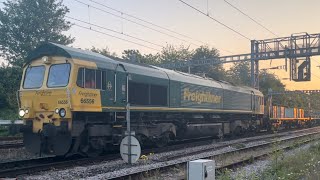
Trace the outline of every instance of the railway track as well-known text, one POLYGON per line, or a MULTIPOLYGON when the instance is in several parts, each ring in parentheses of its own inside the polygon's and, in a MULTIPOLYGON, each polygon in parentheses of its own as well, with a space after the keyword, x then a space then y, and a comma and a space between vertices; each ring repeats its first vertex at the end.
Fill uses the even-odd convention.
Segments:
MULTIPOLYGON (((219 154, 212 154, 212 152, 222 151, 225 148, 239 144, 246 144, 255 142, 264 141, 264 143, 261 143, 255 146, 247 146, 242 148, 238 148, 221 153, 221 155, 228 155, 228 154, 256 148, 262 148, 270 145, 274 143, 274 138, 282 138, 281 141, 292 140, 301 137, 309 136, 320 133, 320 128, 314 128, 310 129, 305 129, 292 132, 285 132, 277 134, 270 134, 259 136, 221 142, 216 142, 212 140, 205 140, 197 142, 191 142, 184 144, 178 144, 167 147, 150 149, 144 150, 142 154, 169 152, 170 151, 181 151, 179 152, 156 159, 150 159, 149 166, 145 166, 144 169, 139 168, 139 164, 134 166, 139 170, 132 170, 129 166, 126 172, 126 169, 115 170, 115 173, 111 172, 106 172, 106 178, 124 178, 137 175, 146 171, 150 172, 156 169, 162 169, 169 168, 178 164, 183 164, 192 159, 193 158, 185 158, 191 156, 196 159, 203 158, 218 157, 219 154), (199 148, 200 149, 189 152, 182 151, 191 147, 202 147, 211 144, 215 145, 211 147, 199 148), (313 131, 308 133, 307 131, 313 131), (298 136, 299 132, 301 136, 298 136), (211 152, 211 154, 206 153, 211 152)), ((0 177, 17 177, 18 175, 34 173, 41 171, 45 171, 53 169, 61 169, 73 167, 100 163, 101 162, 108 163, 108 161, 117 160, 121 159, 119 153, 94 158, 68 158, 68 159, 57 157, 51 157, 27 160, 2 163, 0 163, 0 177)), ((224 164, 224 166, 218 165, 219 168, 232 166, 232 162, 228 164, 224 164)))
POLYGON ((12 142, 0 143, 0 149, 4 149, 19 148, 24 147, 24 145, 22 141, 18 141, 20 142, 12 142))
MULTIPOLYGON (((45 171, 53 169, 61 169, 69 167, 73 167, 79 165, 88 165, 98 163, 104 161, 109 161, 118 159, 122 158, 118 152, 117 153, 99 157, 93 158, 89 158, 75 157, 71 158, 53 157, 49 157, 34 159, 25 160, 0 163, 0 178, 9 177, 13 178, 19 176, 17 175, 36 173, 36 172, 45 171)), ((147 149, 142 152, 145 154, 163 152, 172 150, 177 149, 181 149, 186 147, 192 143, 191 142, 186 144, 179 144, 171 146, 159 148, 155 148, 147 149)), ((204 140, 191 144, 195 145, 202 145, 207 144, 212 142, 212 140, 204 140)))
POLYGON ((20 148, 24 146, 23 142, 22 137, 0 137, 0 149, 18 148, 20 148))
POLYGON ((147 165, 135 165, 131 167, 121 169, 111 172, 112 171, 89 178, 93 179, 100 178, 110 179, 117 178, 125 179, 139 177, 143 176, 144 171, 149 173, 147 174, 153 174, 153 172, 157 172, 161 171, 165 172, 178 165, 181 167, 185 167, 186 163, 191 160, 200 159, 219 159, 216 165, 216 169, 221 169, 231 167, 247 161, 252 158, 256 158, 267 155, 272 153, 274 144, 279 142, 280 146, 279 149, 287 149, 292 147, 292 143, 296 141, 301 141, 305 143, 320 139, 320 127, 297 131, 296 132, 286 133, 288 135, 280 135, 283 137, 275 137, 279 140, 273 140, 269 137, 265 140, 257 138, 251 139, 251 141, 247 141, 251 138, 247 138, 247 140, 241 140, 236 143, 248 143, 245 147, 237 148, 228 148, 231 144, 227 143, 218 145, 214 147, 191 152, 189 153, 173 154, 172 156, 161 159, 147 165), (245 153, 249 154, 249 157, 237 160, 230 162, 225 162, 227 157, 233 154, 238 157, 240 153, 245 153), (255 154, 254 152, 259 152, 255 154))
POLYGON ((18 140, 22 140, 23 137, 9 136, 7 137, 0 137, 0 142, 3 141, 11 141, 18 140))
POLYGON ((71 158, 53 157, 49 157, 34 159, 17 161, 2 163, 0 163, 0 178, 6 177, 10 177, 13 178, 23 174, 29 174, 42 171, 47 171, 53 169, 60 169, 70 167, 79 166, 85 164, 87 165, 97 163, 104 161, 116 159, 120 158, 120 155, 118 155, 112 154, 114 155, 103 156, 96 158, 83 158, 75 157, 71 158))
MULTIPOLYGON (((72 158, 50 157, 42 158, 25 160, 0 163, 0 177, 15 177, 19 175, 26 174, 37 173, 35 172, 46 171, 52 169, 63 169, 69 167, 80 165, 88 165, 105 161, 109 161, 119 159, 121 158, 118 152, 117 153, 95 158, 72 158)), ((183 149, 190 147, 198 146, 202 146, 210 144, 217 142, 211 138, 202 138, 200 139, 186 140, 170 146, 159 148, 152 148, 143 150, 142 154, 158 153, 183 149), (195 142, 193 141, 198 140, 195 142)), ((231 140, 230 143, 225 144, 224 146, 228 146, 237 140, 231 140)), ((262 138, 271 138, 275 135, 266 135, 269 137, 264 137, 262 138)), ((262 137, 255 137, 260 140, 262 137)), ((244 142, 249 141, 244 139, 244 142)))

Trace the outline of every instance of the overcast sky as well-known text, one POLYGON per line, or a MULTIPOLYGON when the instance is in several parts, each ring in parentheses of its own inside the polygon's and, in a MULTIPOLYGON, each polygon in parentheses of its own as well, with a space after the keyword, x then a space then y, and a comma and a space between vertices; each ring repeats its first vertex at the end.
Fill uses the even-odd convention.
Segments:
MULTIPOLYGON (((149 25, 138 21, 118 12, 108 9, 89 0, 77 0, 91 5, 90 6, 84 5, 74 0, 64 0, 64 4, 71 10, 68 16, 75 18, 136 37, 152 43, 152 44, 137 40, 93 26, 91 28, 100 31, 135 42, 148 47, 141 46, 127 42, 95 32, 75 26, 67 33, 75 37, 77 41, 71 46, 83 48, 89 48, 93 46, 100 48, 107 47, 112 51, 120 55, 123 50, 128 49, 138 49, 143 53, 155 53, 161 50, 161 46, 168 44, 189 46, 193 49, 204 43, 210 46, 219 49, 222 55, 246 53, 250 53, 250 41, 231 31, 190 8, 177 0, 93 0, 97 2, 169 29, 192 38, 191 39, 151 26, 151 27, 174 36, 177 38, 162 34, 117 17, 118 16, 130 19, 149 26, 149 25), (116 15, 116 16, 95 9, 95 7, 105 10, 116 15)), ((300 0, 270 0, 266 1, 256 0, 227 0, 231 3, 261 23, 279 36, 289 36, 293 33, 299 32, 320 33, 319 15, 317 15, 319 10, 320 4, 320 0, 308 0, 308 2, 300 0)), ((189 3, 236 30, 240 33, 252 39, 260 39, 273 38, 275 36, 255 23, 245 16, 231 7, 223 0, 184 0, 189 3)), ((313 81, 308 83, 289 83, 285 81, 289 89, 319 89, 315 86, 320 82, 320 77, 319 68, 314 67, 319 65, 317 57, 313 57, 313 66, 312 71, 317 77, 313 77, 313 81)), ((71 22, 90 28, 90 26, 84 23, 80 23, 71 19, 71 22)), ((278 75, 285 78, 288 77, 288 73, 281 72, 277 73, 278 75)), ((263 67, 269 67, 271 63, 267 61, 261 63, 263 67)), ((272 65, 277 65, 274 59, 272 65)), ((285 64, 282 60, 280 64, 285 64)))

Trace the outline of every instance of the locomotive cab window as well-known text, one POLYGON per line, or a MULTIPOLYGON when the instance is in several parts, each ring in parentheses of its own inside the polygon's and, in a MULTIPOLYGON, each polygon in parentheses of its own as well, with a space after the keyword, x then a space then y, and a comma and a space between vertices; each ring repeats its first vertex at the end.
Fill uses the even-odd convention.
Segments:
POLYGON ((95 77, 96 79, 95 74, 95 70, 89 69, 85 69, 85 77, 84 88, 89 88, 94 89, 96 84, 95 81, 96 83, 95 77))
POLYGON ((49 88, 54 87, 63 87, 67 86, 67 85, 69 81, 70 72, 71 66, 70 64, 55 64, 50 67, 48 79, 47 85, 49 88))
POLYGON ((23 88, 28 89, 33 89, 40 88, 42 85, 44 77, 45 67, 46 66, 35 66, 33 67, 29 67, 26 69, 24 81, 23 86, 23 88))
POLYGON ((98 89, 105 90, 106 88, 106 72, 101 70, 96 70, 84 68, 79 68, 78 73, 77 80, 77 84, 78 86, 83 88, 98 89))

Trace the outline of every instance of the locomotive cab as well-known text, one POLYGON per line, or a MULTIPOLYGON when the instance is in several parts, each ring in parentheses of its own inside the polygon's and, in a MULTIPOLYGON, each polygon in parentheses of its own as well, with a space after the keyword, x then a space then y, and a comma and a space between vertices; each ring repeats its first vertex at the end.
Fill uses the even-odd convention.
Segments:
POLYGON ((103 149, 110 144, 112 126, 110 112, 106 111, 102 112, 102 106, 118 106, 120 110, 124 105, 126 94, 122 89, 125 89, 126 77, 120 67, 116 68, 115 61, 111 60, 107 61, 104 56, 94 53, 64 46, 52 43, 47 43, 32 51, 27 58, 23 73, 22 79, 18 93, 19 111, 19 115, 24 121, 24 125, 22 129, 26 149, 35 154, 62 155, 81 153, 87 155, 95 149, 103 149), (120 90, 118 94, 114 92, 115 89, 120 90), (114 84, 115 78, 118 83, 114 84))
POLYGON ((40 154, 41 152, 58 154, 65 154, 65 152, 69 150, 71 143, 71 136, 70 132, 71 124, 71 94, 70 89, 73 82, 72 71, 74 64, 72 60, 61 57, 44 56, 31 62, 25 66, 22 80, 18 94, 18 98, 20 103, 19 116, 24 119, 24 126, 23 130, 24 138, 24 143, 27 149, 36 154, 40 154))

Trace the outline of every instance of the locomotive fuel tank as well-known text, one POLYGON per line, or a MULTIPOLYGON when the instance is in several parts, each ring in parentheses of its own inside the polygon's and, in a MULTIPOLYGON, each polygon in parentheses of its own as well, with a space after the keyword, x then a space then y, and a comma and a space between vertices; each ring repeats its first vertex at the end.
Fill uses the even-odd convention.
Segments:
POLYGON ((188 124, 185 130, 185 133, 183 133, 183 138, 190 139, 194 138, 207 137, 217 137, 222 134, 221 130, 223 127, 222 123, 212 123, 208 124, 188 124))

